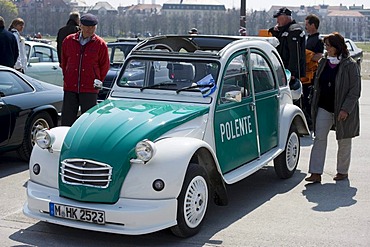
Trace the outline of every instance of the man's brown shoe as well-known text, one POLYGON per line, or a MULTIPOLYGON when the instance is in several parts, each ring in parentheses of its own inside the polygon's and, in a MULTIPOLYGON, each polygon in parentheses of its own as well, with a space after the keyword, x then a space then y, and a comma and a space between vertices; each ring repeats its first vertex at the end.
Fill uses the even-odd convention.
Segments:
POLYGON ((343 180, 348 178, 348 174, 345 174, 337 173, 333 179, 333 180, 340 181, 338 180, 343 180))
POLYGON ((311 176, 306 178, 305 181, 316 183, 317 183, 321 182, 321 176, 322 175, 313 173, 312 175, 311 173, 311 176))

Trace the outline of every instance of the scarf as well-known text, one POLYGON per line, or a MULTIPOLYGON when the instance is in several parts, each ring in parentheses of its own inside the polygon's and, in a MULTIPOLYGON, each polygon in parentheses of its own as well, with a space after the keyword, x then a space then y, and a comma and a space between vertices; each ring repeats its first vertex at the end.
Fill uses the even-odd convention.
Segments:
POLYGON ((342 58, 341 54, 338 59, 338 57, 334 57, 328 56, 327 58, 331 64, 335 64, 335 65, 340 63, 340 62, 342 58))

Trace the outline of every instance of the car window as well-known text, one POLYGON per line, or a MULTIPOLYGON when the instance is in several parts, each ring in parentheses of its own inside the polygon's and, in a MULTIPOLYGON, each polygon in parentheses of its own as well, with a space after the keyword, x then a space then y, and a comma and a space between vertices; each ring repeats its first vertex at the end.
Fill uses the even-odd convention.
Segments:
POLYGON ((52 51, 49 47, 37 46, 33 46, 31 54, 31 57, 37 57, 39 60, 39 62, 53 62, 53 56, 52 51))
POLYGON ((278 55, 275 53, 273 51, 270 57, 271 60, 273 65, 273 69, 275 70, 277 77, 277 79, 279 86, 285 86, 287 85, 287 81, 286 76, 285 74, 283 65, 281 64, 279 58, 278 60, 278 55))
POLYGON ((59 62, 58 55, 57 56, 57 51, 53 49, 52 50, 52 62, 59 62))
POLYGON ((125 55, 123 51, 122 51, 120 47, 108 47, 108 51, 111 63, 123 63, 124 59, 125 59, 125 55))
POLYGON ((30 52, 30 45, 26 44, 25 47, 26 54, 27 60, 28 60, 30 52))
MULTIPOLYGON (((118 86, 129 87, 149 87, 157 89, 176 90, 186 87, 195 86, 198 82, 203 83, 204 78, 213 78, 213 81, 216 81, 219 67, 217 63, 204 61, 200 62, 177 61, 155 60, 141 60, 131 59, 126 65, 118 82, 118 86)), ((190 88, 187 90, 194 90, 199 91, 199 87, 190 88)))
POLYGON ((354 51, 354 49, 350 41, 348 40, 346 40, 346 44, 349 52, 350 50, 350 52, 353 51, 354 51))
POLYGON ((122 64, 129 53, 135 45, 136 44, 118 44, 114 45, 110 44, 108 46, 108 51, 111 64, 122 64))
POLYGON ((221 103, 226 103, 231 102, 224 99, 227 92, 234 91, 240 91, 243 97, 248 97, 250 90, 248 90, 248 72, 246 64, 246 58, 244 53, 233 58, 227 66, 225 72, 224 77, 222 81, 222 85, 220 97, 221 97, 221 103))
POLYGON ((19 94, 33 91, 33 88, 30 86, 14 73, 7 71, 0 71, 0 91, 2 94, 2 96, 7 96, 19 94))
POLYGON ((252 70, 253 81, 254 87, 254 91, 257 93, 266 91, 271 90, 275 87, 271 69, 270 68, 268 64, 268 63, 264 57, 257 53, 251 53, 250 60, 251 60, 252 70))

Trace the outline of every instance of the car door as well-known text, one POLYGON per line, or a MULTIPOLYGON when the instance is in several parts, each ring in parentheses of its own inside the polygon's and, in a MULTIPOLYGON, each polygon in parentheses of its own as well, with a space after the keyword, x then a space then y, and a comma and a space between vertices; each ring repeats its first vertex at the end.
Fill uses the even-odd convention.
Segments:
POLYGON ((3 95, 4 97, 3 90, 3 84, 1 80, 0 81, 0 121, 1 125, 0 132, 0 147, 4 146, 8 143, 10 127, 10 112, 6 104, 2 99, 3 95))
POLYGON ((25 73, 30 76, 36 79, 56 85, 61 86, 63 85, 63 77, 61 68, 59 67, 59 63, 56 50, 50 47, 41 44, 39 45, 35 45, 31 47, 29 56, 28 65, 25 73))
POLYGON ((222 172, 225 173, 234 169, 241 165, 246 163, 258 157, 259 155, 257 139, 256 117, 255 112, 254 101, 251 89, 251 78, 249 74, 247 59, 247 51, 242 51, 232 56, 228 63, 224 72, 219 92, 217 105, 215 110, 214 123, 214 127, 215 143, 217 156, 222 172), (241 100, 228 100, 227 94, 239 94, 236 92, 240 92, 241 100))
POLYGON ((260 154, 262 154, 277 146, 278 142, 278 133, 279 111, 278 86, 273 74, 273 67, 267 55, 261 51, 252 49, 249 58, 250 67, 250 72, 252 75, 254 96, 255 100, 256 114, 257 118, 258 134, 260 154))
POLYGON ((30 111, 29 106, 30 102, 29 98, 32 97, 33 88, 17 75, 13 72, 10 71, 0 70, 0 90, 1 94, 0 101, 0 146, 11 145, 18 145, 22 142, 24 135, 24 127, 26 123, 27 117, 30 111))

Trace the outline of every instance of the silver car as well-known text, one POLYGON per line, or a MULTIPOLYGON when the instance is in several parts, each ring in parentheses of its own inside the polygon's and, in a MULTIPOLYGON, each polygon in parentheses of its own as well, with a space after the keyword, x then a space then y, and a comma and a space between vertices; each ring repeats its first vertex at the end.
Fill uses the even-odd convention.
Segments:
POLYGON ((47 82, 51 84, 62 86, 63 84, 63 79, 62 70, 59 66, 59 62, 56 48, 51 45, 39 42, 31 41, 25 41, 26 46, 27 66, 25 73, 27 75, 41 81, 47 82))

